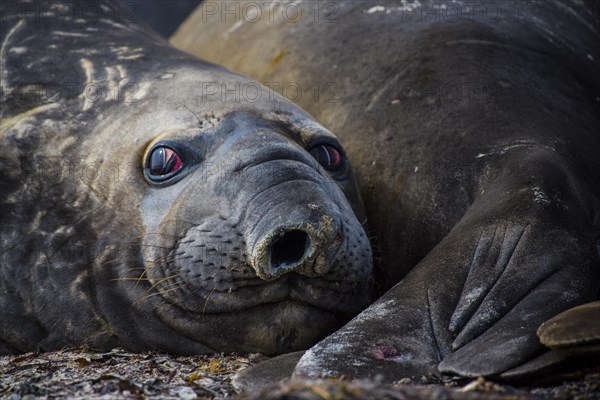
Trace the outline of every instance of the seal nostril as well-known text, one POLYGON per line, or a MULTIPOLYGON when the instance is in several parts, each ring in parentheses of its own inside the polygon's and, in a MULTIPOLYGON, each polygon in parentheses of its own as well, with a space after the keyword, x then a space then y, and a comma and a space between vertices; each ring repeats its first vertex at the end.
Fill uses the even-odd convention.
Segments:
POLYGON ((296 265, 303 260, 310 244, 309 236, 305 232, 298 230, 293 230, 287 232, 276 240, 271 247, 270 261, 271 267, 275 269, 279 268, 283 268, 296 265))

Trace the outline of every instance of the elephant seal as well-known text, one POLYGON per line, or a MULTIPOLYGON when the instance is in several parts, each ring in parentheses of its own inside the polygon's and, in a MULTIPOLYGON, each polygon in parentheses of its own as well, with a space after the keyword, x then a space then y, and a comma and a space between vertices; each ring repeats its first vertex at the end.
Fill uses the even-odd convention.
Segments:
POLYGON ((306 348, 347 322, 371 302, 372 262, 370 246, 362 225, 364 213, 349 163, 338 140, 301 109, 252 80, 179 51, 147 27, 134 22, 112 2, 3 2, 1 36, 1 165, 0 194, 2 258, 0 268, 0 353, 55 349, 72 344, 104 349, 120 346, 136 351, 157 349, 178 354, 237 351, 273 354, 306 348))
POLYGON ((566 309, 598 299, 600 264, 597 248, 600 235, 600 116, 597 109, 600 101, 598 2, 563 0, 544 1, 379 1, 308 1, 279 3, 249 14, 251 2, 242 2, 237 20, 224 12, 223 2, 211 2, 212 8, 200 7, 171 38, 175 46, 243 73, 281 91, 339 136, 352 160, 381 262, 381 288, 392 288, 343 328, 307 351, 294 370, 297 375, 378 377, 385 381, 447 374, 519 378, 544 371, 560 361, 541 344, 535 332, 542 323, 566 309), (293 85, 304 89, 303 97, 285 89, 293 85))

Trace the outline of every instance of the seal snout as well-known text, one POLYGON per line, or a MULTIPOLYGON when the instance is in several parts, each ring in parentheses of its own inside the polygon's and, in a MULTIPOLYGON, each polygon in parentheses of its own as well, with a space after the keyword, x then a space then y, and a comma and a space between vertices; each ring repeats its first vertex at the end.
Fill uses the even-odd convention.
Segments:
POLYGON ((270 229, 258 240, 252 252, 251 263, 258 276, 265 280, 274 280, 287 273, 294 272, 310 277, 321 276, 329 271, 328 265, 331 261, 329 256, 337 251, 340 241, 340 235, 339 226, 332 226, 337 224, 329 220, 323 223, 291 224, 270 229))
POLYGON ((269 247, 269 268, 273 271, 289 269, 293 269, 302 263, 306 258, 310 250, 311 242, 309 235, 304 231, 296 229, 292 229, 283 232, 280 237, 276 238, 269 247))

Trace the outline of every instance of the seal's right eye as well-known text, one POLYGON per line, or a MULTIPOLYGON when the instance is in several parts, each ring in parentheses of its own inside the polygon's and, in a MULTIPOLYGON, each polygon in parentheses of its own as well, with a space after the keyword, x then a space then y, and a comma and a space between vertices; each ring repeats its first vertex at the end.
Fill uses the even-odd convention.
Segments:
POLYGON ((176 175, 183 167, 182 159, 176 151, 166 146, 157 146, 149 154, 147 162, 147 175, 150 180, 157 182, 162 182, 176 175))
POLYGON ((343 158, 341 152, 335 147, 331 145, 327 144, 321 144, 311 148, 309 152, 326 170, 334 172, 338 170, 342 167, 343 163, 343 158))

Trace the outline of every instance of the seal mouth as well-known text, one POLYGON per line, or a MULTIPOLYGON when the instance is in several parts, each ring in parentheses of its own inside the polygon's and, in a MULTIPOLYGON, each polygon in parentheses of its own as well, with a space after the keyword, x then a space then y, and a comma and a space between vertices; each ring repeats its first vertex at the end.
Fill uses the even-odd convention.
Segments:
POLYGON ((360 285, 341 289, 329 287, 335 282, 324 281, 319 284, 312 279, 293 272, 267 282, 259 279, 254 279, 246 282, 235 290, 211 290, 196 287, 192 293, 196 294, 197 301, 190 301, 182 303, 169 301, 168 294, 159 292, 160 297, 171 304, 175 305, 189 313, 204 315, 218 315, 235 313, 267 305, 273 305, 292 302, 319 309, 328 313, 344 315, 355 314, 367 304, 367 288, 360 285))
POLYGON ((207 311, 197 312, 199 311, 191 311, 180 305, 171 305, 178 308, 186 314, 205 317, 205 316, 238 315, 254 310, 263 310, 270 307, 275 308, 287 305, 295 305, 307 310, 317 310, 326 315, 337 316, 343 318, 350 318, 355 315, 358 311, 349 309, 331 309, 307 300, 299 298, 298 296, 288 296, 277 299, 271 299, 231 310, 207 311))
POLYGON ((288 299, 284 301, 266 302, 242 309, 224 313, 201 314, 192 313, 178 306, 159 309, 157 316, 161 322, 175 330, 177 334, 208 347, 213 351, 260 352, 267 355, 273 355, 307 348, 334 331, 351 319, 354 314, 342 312, 332 312, 302 301, 288 299))

